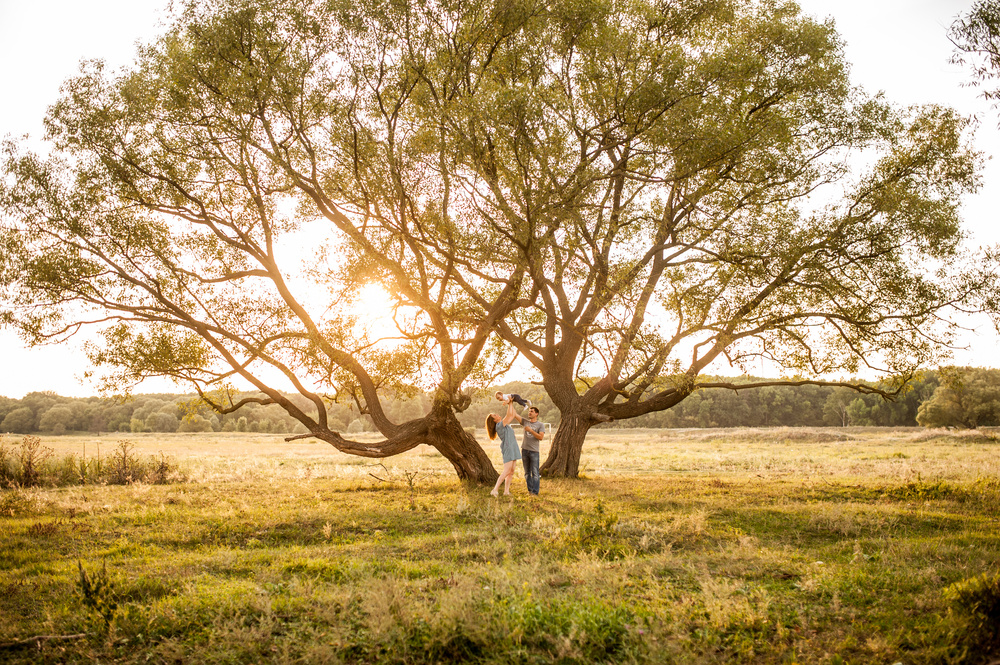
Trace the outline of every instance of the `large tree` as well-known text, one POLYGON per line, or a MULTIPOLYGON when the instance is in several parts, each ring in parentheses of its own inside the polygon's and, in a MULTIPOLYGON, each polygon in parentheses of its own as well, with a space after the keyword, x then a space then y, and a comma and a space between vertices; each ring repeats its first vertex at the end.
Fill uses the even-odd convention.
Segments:
POLYGON ((802 17, 791 2, 566 0, 431 2, 190 2, 163 38, 144 50, 134 68, 111 78, 93 64, 67 86, 46 120, 54 151, 43 158, 10 144, 2 192, 4 317, 34 341, 59 340, 90 323, 103 330, 91 353, 115 387, 155 374, 190 382, 221 411, 238 408, 221 388, 235 376, 251 384, 322 439, 349 453, 381 457, 428 442, 453 462, 460 477, 489 482, 496 475, 484 453, 454 417, 470 400, 464 386, 484 385, 509 365, 513 348, 536 366, 562 418, 546 468, 575 476, 584 437, 593 424, 671 407, 699 387, 698 376, 717 357, 742 362, 762 354, 791 369, 823 374, 880 357, 890 373, 903 371, 932 354, 932 321, 976 286, 921 262, 953 260, 961 235, 955 210, 959 195, 975 186, 975 156, 964 147, 962 120, 942 108, 904 114, 851 88, 833 27, 802 17), (395 299, 396 341, 365 335, 346 305, 368 281, 382 283, 395 299), (325 399, 352 399, 387 438, 377 443, 354 442, 328 426, 325 399), (401 423, 386 417, 379 394, 410 390, 422 382, 435 395, 426 415, 401 423), (304 411, 279 390, 290 385, 315 406, 304 411))
POLYGON ((946 312, 982 296, 991 276, 962 253, 958 207, 963 194, 976 188, 978 156, 967 146, 967 122, 946 108, 897 109, 852 87, 834 27, 801 16, 793 3, 688 2, 672 4, 609 1, 547 5, 546 21, 528 24, 518 49, 490 51, 491 67, 478 67, 474 97, 439 94, 420 98, 430 116, 443 118, 442 135, 453 136, 442 171, 462 185, 470 205, 488 219, 496 271, 524 266, 530 276, 531 307, 517 309, 498 323, 500 335, 534 365, 561 416, 543 472, 575 477, 585 436, 592 426, 672 407, 700 388, 750 389, 754 386, 699 379, 703 371, 720 358, 742 368, 762 357, 796 378, 761 385, 820 383, 831 374, 854 374, 863 366, 886 375, 886 384, 848 383, 856 391, 892 394, 918 366, 933 361, 951 331, 946 312))

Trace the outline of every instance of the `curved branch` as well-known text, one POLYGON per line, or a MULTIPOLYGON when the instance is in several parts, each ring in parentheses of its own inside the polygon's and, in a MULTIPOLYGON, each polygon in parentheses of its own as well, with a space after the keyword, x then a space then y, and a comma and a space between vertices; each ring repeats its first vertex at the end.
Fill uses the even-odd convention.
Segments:
POLYGON ((766 387, 815 385, 820 386, 848 388, 862 394, 878 394, 887 400, 891 400, 903 393, 910 382, 915 377, 911 374, 903 377, 895 390, 884 390, 877 387, 859 383, 802 379, 790 380, 778 380, 741 384, 729 382, 714 382, 698 383, 694 384, 694 389, 726 389, 736 391, 766 387))

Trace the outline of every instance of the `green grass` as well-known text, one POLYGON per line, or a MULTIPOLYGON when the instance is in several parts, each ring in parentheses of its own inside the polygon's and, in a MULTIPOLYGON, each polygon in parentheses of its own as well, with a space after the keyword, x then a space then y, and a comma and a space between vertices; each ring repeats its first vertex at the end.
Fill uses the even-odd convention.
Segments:
MULTIPOLYGON (((994 622, 1000 588, 1000 445, 980 434, 904 429, 778 430, 595 430, 585 450, 583 480, 543 480, 541 498, 527 497, 519 470, 513 498, 498 500, 456 481, 446 461, 426 447, 379 463, 338 454, 326 445, 253 434, 132 435, 137 455, 167 455, 181 470, 174 484, 87 485, 4 490, 0 495, 0 644, 42 634, 87 636, 0 651, 4 662, 587 663, 978 663, 1000 654, 994 622), (90 594, 83 594, 81 563, 90 594)), ((72 453, 82 460, 114 448, 117 438, 63 436, 42 441, 58 456, 72 453)))

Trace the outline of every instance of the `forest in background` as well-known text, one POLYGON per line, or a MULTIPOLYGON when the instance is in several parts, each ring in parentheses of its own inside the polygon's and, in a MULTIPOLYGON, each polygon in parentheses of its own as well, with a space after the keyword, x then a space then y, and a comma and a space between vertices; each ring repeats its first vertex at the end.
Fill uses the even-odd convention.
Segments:
MULTIPOLYGON (((811 385, 766 387, 736 391, 718 389, 700 390, 671 409, 601 426, 631 428, 825 426, 911 426, 971 428, 1000 425, 1000 369, 952 367, 928 372, 912 382, 907 390, 890 402, 875 394, 860 394, 847 388, 811 385)), ((126 398, 69 398, 50 392, 33 392, 20 399, 0 397, 0 432, 61 434, 75 432, 224 432, 302 433, 306 430, 277 405, 248 404, 234 414, 218 414, 192 394, 139 394, 126 398)), ((523 395, 541 410, 541 420, 557 426, 560 414, 540 385, 513 381, 478 394, 459 418, 464 427, 480 427, 488 413, 500 410, 492 395, 495 389, 523 395)), ((352 433, 375 430, 369 419, 352 405, 330 402, 327 407, 332 430, 352 433)), ((384 402, 387 415, 396 423, 423 416, 430 407, 430 395, 420 394, 409 399, 388 397, 384 402)), ((311 412, 314 406, 303 397, 290 395, 304 411, 311 412)), ((738 382, 760 382, 759 377, 742 377, 738 382)))

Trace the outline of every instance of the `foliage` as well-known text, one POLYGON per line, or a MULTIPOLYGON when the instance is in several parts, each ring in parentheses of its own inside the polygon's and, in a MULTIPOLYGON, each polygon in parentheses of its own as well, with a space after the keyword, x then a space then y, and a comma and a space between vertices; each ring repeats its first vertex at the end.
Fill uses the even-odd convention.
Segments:
POLYGON ((916 417, 917 422, 924 427, 947 427, 974 428, 981 426, 1000 426, 1000 370, 984 368, 951 367, 940 370, 940 384, 934 391, 930 399, 921 404, 916 417))
MULTIPOLYGON (((882 392, 891 394, 919 367, 935 362, 955 327, 947 320, 959 301, 982 307, 994 293, 995 272, 971 264, 950 274, 937 270, 965 255, 959 208, 963 195, 976 189, 981 158, 970 146, 970 124, 951 110, 937 107, 898 109, 851 86, 841 44, 831 24, 817 24, 790 4, 693 2, 658 5, 660 19, 637 31, 624 2, 593 2, 555 38, 539 27, 536 48, 506 56, 521 65, 510 77, 518 83, 517 103, 526 120, 497 138, 486 124, 471 155, 510 154, 519 167, 492 174, 487 158, 469 163, 491 187, 480 196, 502 218, 510 249, 532 273, 533 307, 518 309, 500 324, 500 335, 532 363, 568 426, 558 431, 542 471, 575 476, 586 431, 600 423, 641 417, 692 399, 700 388, 750 390, 751 384, 702 377, 710 363, 724 361, 745 372, 762 358, 781 367, 786 376, 757 386, 795 385, 865 368, 887 377, 882 392), (543 214, 555 191, 560 194, 560 216, 543 214)), ((841 420, 879 420, 863 401, 841 420)), ((506 84, 506 78, 486 72, 482 86, 506 84)), ((864 394, 875 387, 855 381, 850 386, 864 394)))
MULTIPOLYGON (((86 63, 45 119, 52 150, 35 156, 14 143, 6 144, 0 207, 4 212, 0 274, 5 319, 33 343, 66 338, 97 317, 101 341, 90 346, 91 358, 106 388, 125 391, 147 376, 166 376, 189 384, 222 415, 249 404, 276 405, 299 427, 339 448, 363 456, 388 457, 426 442, 450 458, 459 477, 488 482, 497 473, 453 418, 467 403, 461 388, 464 381, 489 379, 512 355, 489 342, 493 322, 514 307, 525 275, 518 270, 483 289, 471 315, 466 297, 454 293, 453 282, 470 279, 468 265, 413 256, 421 242, 437 242, 439 227, 411 202, 430 198, 420 182, 392 179, 396 160, 385 161, 385 147, 405 161, 425 138, 406 131, 368 134, 361 126, 411 118, 380 106, 377 98, 395 89, 372 91, 365 78, 371 59, 361 45, 382 43, 365 33, 364 21, 389 20, 379 3, 363 3, 346 14, 336 2, 258 3, 251 8, 230 0, 179 3, 162 36, 142 49, 134 66, 110 77, 99 63, 86 63), (387 438, 358 444, 330 427, 326 405, 331 400, 355 407, 387 438), (386 337, 365 327, 365 284, 392 286, 394 325, 386 337), (433 396, 424 412, 396 421, 384 409, 385 394, 412 394, 420 385, 433 396), (260 393, 240 398, 229 384, 236 376, 260 393), (361 173, 373 179, 367 189, 344 186, 361 173), (395 242, 390 235, 398 231, 415 242, 395 242), (371 195, 367 210, 351 197, 371 195), (397 214, 403 229, 386 227, 397 214), (398 183, 407 196, 391 194, 398 183)), ((181 431, 207 431, 212 421, 200 414, 177 414, 181 431)), ((132 416, 127 429, 137 433, 166 426, 167 419, 132 416)), ((413 73, 394 65, 390 78, 410 78, 413 73)))
POLYGON ((72 427, 74 419, 74 415, 70 409, 63 406, 53 406, 39 419, 38 426, 39 431, 50 432, 54 434, 61 434, 66 432, 72 427))
POLYGON ((110 628, 113 619, 118 609, 118 604, 116 597, 115 587, 107 572, 107 564, 104 560, 101 569, 88 575, 83 566, 82 562, 78 561, 79 577, 79 594, 82 602, 85 607, 96 614, 103 620, 105 629, 110 628))
MULTIPOLYGON (((952 59, 953 63, 971 66, 974 86, 984 86, 1000 77, 1000 4, 995 0, 977 0, 967 12, 955 20, 949 31, 949 37, 956 48, 956 52, 952 59)), ((1000 98, 1000 90, 986 88, 981 95, 985 98, 997 102, 1000 98)))
MULTIPOLYGON (((0 432, 25 433, 43 432, 56 435, 73 432, 132 432, 183 432, 230 431, 243 427, 240 431, 290 433, 301 433, 301 425, 279 406, 249 403, 233 414, 217 414, 196 395, 156 394, 101 398, 68 398, 49 393, 32 393, 19 400, 5 398, 0 407, 0 432), (37 395, 45 395, 45 400, 37 400, 37 395), (17 412, 9 422, 5 418, 17 412)), ((399 401, 388 394, 384 399, 388 411, 394 415, 402 409, 425 406, 428 401, 424 398, 402 406, 399 401)), ((345 419, 355 412, 347 405, 333 403, 326 406, 331 421, 345 419)), ((309 411, 312 403, 288 394, 289 399, 298 403, 302 409, 309 411)), ((260 397, 259 392, 235 397, 260 397)))
POLYGON ((987 652, 1000 648, 1000 574, 983 574, 957 582, 944 589, 944 596, 960 614, 968 620, 968 632, 964 637, 972 650, 987 652))
POLYGON ((34 415, 31 409, 27 407, 22 407, 8 412, 0 425, 0 429, 5 432, 26 433, 34 431, 34 415))
POLYGON ((126 440, 120 440, 118 445, 109 458, 108 462, 110 478, 110 484, 125 485, 138 479, 138 469, 139 465, 138 460, 133 452, 134 446, 126 440))

